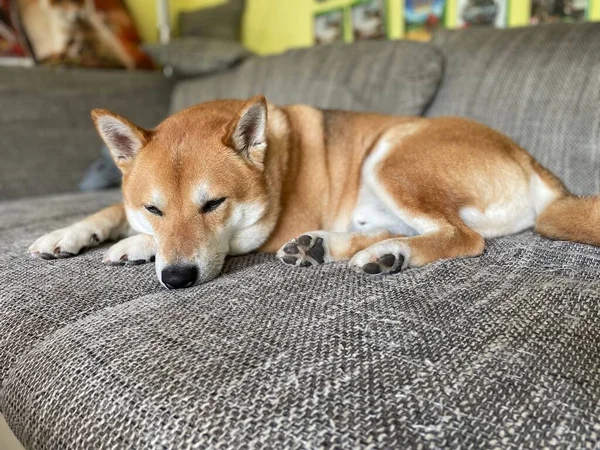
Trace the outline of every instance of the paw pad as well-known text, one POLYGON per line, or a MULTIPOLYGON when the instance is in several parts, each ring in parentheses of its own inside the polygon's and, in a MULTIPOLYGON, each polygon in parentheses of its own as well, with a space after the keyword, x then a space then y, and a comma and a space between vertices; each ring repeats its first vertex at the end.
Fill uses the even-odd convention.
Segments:
POLYGON ((323 264, 325 260, 326 251, 323 238, 319 237, 314 238, 309 235, 302 235, 294 240, 289 242, 283 246, 278 255, 283 262, 289 265, 294 265, 300 267, 309 267, 323 264))
POLYGON ((404 256, 399 254, 397 258, 394 254, 385 254, 378 258, 374 261, 364 264, 360 269, 363 273, 370 275, 385 274, 390 274, 399 272, 402 268, 404 261, 404 256))
POLYGON ((113 261, 106 259, 102 262, 111 266, 128 266, 139 265, 155 261, 155 256, 150 257, 148 260, 144 259, 130 259, 128 255, 126 254, 120 257, 118 261, 113 261))

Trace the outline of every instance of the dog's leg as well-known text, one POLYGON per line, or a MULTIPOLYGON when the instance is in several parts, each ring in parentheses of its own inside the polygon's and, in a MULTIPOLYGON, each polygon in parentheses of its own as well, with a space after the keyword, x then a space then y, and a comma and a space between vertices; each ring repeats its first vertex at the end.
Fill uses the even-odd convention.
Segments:
POLYGON ((333 232, 323 231, 319 230, 305 233, 298 237, 286 243, 277 253, 278 258, 287 264, 303 267, 307 267, 314 266, 333 261, 349 259, 359 251, 366 248, 375 243, 394 236, 386 230, 377 230, 366 233, 355 233, 333 232))
POLYGON ((437 260, 461 257, 479 256, 483 251, 485 244, 483 237, 468 227, 453 226, 448 223, 435 230, 418 236, 388 239, 377 243, 357 253, 349 263, 350 267, 359 272, 369 274, 386 274, 401 270, 407 267, 419 267, 437 260))
POLYGON ((138 265, 154 261, 157 249, 156 241, 153 236, 142 233, 124 239, 111 246, 104 256, 103 263, 111 265, 138 265))
POLYGON ((68 227, 56 230, 41 237, 29 247, 30 254, 45 259, 65 258, 75 256, 87 248, 96 246, 108 240, 114 240, 126 235, 129 228, 123 205, 119 204, 107 208, 68 227))

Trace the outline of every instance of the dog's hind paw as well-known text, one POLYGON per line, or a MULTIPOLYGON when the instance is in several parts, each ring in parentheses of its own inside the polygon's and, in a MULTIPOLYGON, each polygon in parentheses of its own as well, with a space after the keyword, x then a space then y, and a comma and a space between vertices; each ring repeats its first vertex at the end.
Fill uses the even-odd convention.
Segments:
POLYGON ((137 265, 155 261, 156 243, 152 236, 145 234, 138 234, 122 240, 110 247, 104 256, 103 263, 110 265, 137 265))
POLYGON ((301 267, 308 267, 320 265, 330 260, 328 255, 325 237, 320 235, 317 231, 317 233, 306 233, 288 242, 278 251, 277 256, 280 260, 286 264, 301 267))
POLYGON ((408 261, 408 251, 401 245, 390 244, 385 241, 373 245, 355 254, 349 263, 350 268, 361 274, 372 275, 384 275, 397 273, 406 268, 408 261))
POLYGON ((77 255, 89 247, 97 245, 100 240, 97 235, 88 229, 76 226, 72 226, 56 230, 41 237, 34 242, 28 249, 29 253, 33 256, 48 260, 72 257, 77 255))

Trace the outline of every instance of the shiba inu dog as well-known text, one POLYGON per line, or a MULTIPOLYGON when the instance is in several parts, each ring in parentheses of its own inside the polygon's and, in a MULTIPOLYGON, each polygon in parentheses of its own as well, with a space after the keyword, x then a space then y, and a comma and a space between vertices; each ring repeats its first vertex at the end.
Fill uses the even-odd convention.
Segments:
POLYGON ((515 233, 534 226, 538 233, 551 238, 600 245, 600 201, 572 196, 560 181, 507 137, 479 123, 459 118, 400 117, 317 109, 306 106, 276 107, 259 95, 247 101, 222 100, 201 104, 169 117, 154 130, 146 130, 107 110, 94 110, 91 117, 123 175, 123 204, 109 207, 77 223, 39 238, 29 249, 31 254, 46 259, 70 257, 108 240, 123 239, 108 249, 103 262, 110 264, 137 264, 156 260, 156 276, 167 289, 183 288, 213 279, 220 273, 226 255, 239 255, 257 250, 275 253, 287 265, 306 267, 347 259, 351 268, 366 275, 394 273, 442 259, 479 256, 484 251, 485 239, 515 233))

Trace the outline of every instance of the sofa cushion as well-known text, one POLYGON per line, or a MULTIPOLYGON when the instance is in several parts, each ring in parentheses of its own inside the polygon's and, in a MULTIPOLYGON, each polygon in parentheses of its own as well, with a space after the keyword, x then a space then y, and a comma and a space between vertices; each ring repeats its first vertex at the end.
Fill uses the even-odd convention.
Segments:
POLYGON ((144 45, 144 50, 148 52, 158 64, 171 68, 177 77, 190 77, 221 72, 237 64, 251 54, 239 41, 231 39, 210 38, 193 36, 177 38, 166 44, 149 43, 144 45))
POLYGON ((90 119, 90 111, 95 108, 105 108, 125 116, 142 126, 154 126, 167 115, 171 85, 160 73, 92 70, 55 68, 13 68, 1 67, 0 72, 0 100, 4 106, 0 111, 0 130, 2 137, 2 161, 0 165, 0 200, 52 193, 75 191, 84 171, 100 154, 101 142, 90 119))
POLYGON ((600 193, 600 22, 574 25, 564 24, 501 30, 475 28, 462 31, 441 31, 434 40, 446 57, 446 67, 444 79, 435 100, 428 112, 428 116, 454 115, 467 116, 487 124, 507 134, 529 151, 543 164, 563 179, 571 190, 579 194, 600 193))
POLYGON ((0 363, 4 377, 0 405, 8 423, 29 450, 138 448, 478 448, 594 448, 600 444, 600 258, 596 247, 545 240, 529 232, 490 241, 483 257, 441 262, 388 277, 367 278, 350 271, 344 262, 308 269, 291 268, 262 253, 227 259, 223 276, 207 284, 180 291, 166 291, 159 286, 151 264, 126 268, 101 265, 101 248, 71 259, 47 262, 26 257, 26 247, 43 232, 70 223, 84 213, 118 200, 117 192, 29 200, 1 205, 0 260, 0 363))
POLYGON ((442 75, 444 60, 435 48, 426 44, 402 41, 370 42, 350 44, 336 44, 307 49, 291 51, 281 55, 246 60, 237 70, 226 74, 179 83, 174 92, 171 110, 177 111, 200 102, 220 98, 248 98, 257 94, 264 94, 270 102, 281 105, 303 103, 322 108, 334 108, 397 114, 419 115, 433 98, 442 75))
POLYGON ((127 301, 158 290, 160 285, 155 279, 152 266, 142 267, 134 272, 127 270, 116 270, 101 263, 104 248, 84 253, 72 261, 58 260, 48 262, 27 256, 27 249, 38 237, 55 229, 64 227, 102 208, 120 201, 120 191, 106 191, 101 193, 60 195, 52 197, 40 197, 0 203, 0 305, 0 383, 9 367, 25 352, 49 335, 70 322, 80 319, 100 309, 127 301))

